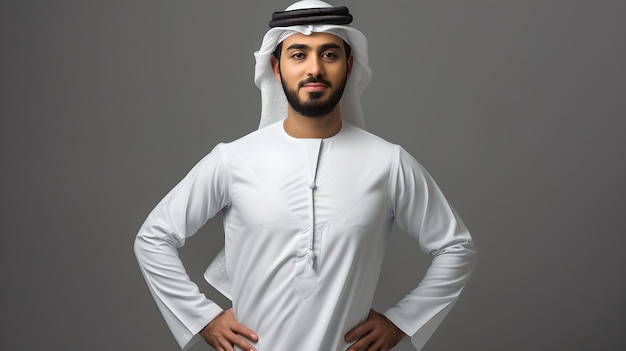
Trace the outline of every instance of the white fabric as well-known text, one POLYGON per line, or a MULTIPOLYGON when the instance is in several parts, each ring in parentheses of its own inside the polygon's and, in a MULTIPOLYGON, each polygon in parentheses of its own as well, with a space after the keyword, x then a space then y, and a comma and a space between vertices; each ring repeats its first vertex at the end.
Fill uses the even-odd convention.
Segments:
MULTIPOLYGON (((342 119, 362 128, 365 126, 364 118, 359 98, 371 79, 371 70, 369 66, 367 39, 361 32, 352 27, 340 25, 301 25, 299 26, 279 27, 271 28, 265 35, 260 49, 254 53, 256 61, 254 82, 261 91, 261 98, 262 108, 259 129, 267 126, 276 121, 286 118, 288 104, 281 85, 276 79, 273 73, 270 59, 276 47, 280 41, 285 39, 288 35, 282 35, 287 31, 291 34, 296 32, 308 35, 315 32, 324 32, 339 35, 335 30, 340 30, 345 33, 345 40, 350 44, 354 61, 351 75, 346 85, 340 104, 342 119)), ((307 8, 333 7, 323 1, 311 0, 297 2, 285 10, 293 10, 307 8)))
MULTIPOLYGON (((183 180, 158 204, 140 229, 136 240, 135 251, 143 273, 164 317, 182 348, 189 348, 198 337, 192 337, 222 310, 207 299, 190 280, 175 251, 208 220, 222 210, 224 215, 226 289, 230 292, 237 319, 259 334, 259 342, 255 345, 259 351, 319 350, 346 350, 344 335, 367 317, 374 295, 391 227, 394 222, 418 241, 422 250, 432 255, 432 263, 418 287, 384 314, 412 338, 413 348, 420 349, 455 302, 469 277, 473 266, 474 251, 470 235, 427 172, 404 150, 347 123, 337 135, 326 139, 298 139, 288 136, 280 121, 231 143, 221 144, 197 164, 183 180)), ((421 279, 408 267, 401 273, 404 279, 421 279)))

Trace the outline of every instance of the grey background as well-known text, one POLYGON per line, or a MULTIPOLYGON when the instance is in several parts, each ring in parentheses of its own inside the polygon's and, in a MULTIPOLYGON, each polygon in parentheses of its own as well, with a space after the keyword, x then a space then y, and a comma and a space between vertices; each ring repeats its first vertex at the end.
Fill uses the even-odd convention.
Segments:
MULTIPOLYGON (((369 130, 405 147, 427 167, 473 233, 480 252, 478 270, 458 303, 425 350, 622 350, 625 344, 626 296, 624 211, 626 80, 626 1, 370 1, 344 0, 356 18, 353 24, 368 36, 374 77, 363 99, 369 130)), ((253 51, 258 49, 272 11, 284 9, 291 1, 58 1, 0 1, 0 216, 2 232, 0 274, 2 278, 0 350, 173 350, 178 349, 148 292, 131 251, 135 233, 153 206, 217 142, 233 140, 257 128, 260 106, 259 94, 253 83, 253 51)), ((395 230, 374 307, 385 309, 415 284, 402 279, 408 275, 419 277, 428 258, 411 256, 417 245, 395 230)), ((221 228, 219 217, 189 241, 181 254, 202 290, 222 304, 227 304, 199 277, 219 247, 221 228)))

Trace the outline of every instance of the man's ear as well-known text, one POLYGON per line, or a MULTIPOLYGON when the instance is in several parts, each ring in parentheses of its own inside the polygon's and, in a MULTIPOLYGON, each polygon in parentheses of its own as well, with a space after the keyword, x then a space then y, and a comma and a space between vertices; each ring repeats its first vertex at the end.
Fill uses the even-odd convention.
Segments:
POLYGON ((273 72, 278 82, 281 82, 280 69, 280 64, 277 58, 273 56, 271 56, 271 63, 273 72))
POLYGON ((352 71, 353 63, 353 57, 354 56, 350 55, 347 60, 347 79, 349 79, 352 71))

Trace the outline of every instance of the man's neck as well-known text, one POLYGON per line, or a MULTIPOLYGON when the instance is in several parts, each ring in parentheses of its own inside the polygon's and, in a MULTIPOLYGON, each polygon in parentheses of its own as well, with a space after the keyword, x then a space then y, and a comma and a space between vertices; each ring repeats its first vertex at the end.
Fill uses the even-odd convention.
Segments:
POLYGON ((283 124, 283 127, 286 133, 291 136, 297 138, 328 138, 334 136, 341 130, 342 124, 340 113, 338 107, 327 115, 318 117, 309 117, 301 115, 289 107, 288 115, 283 124))

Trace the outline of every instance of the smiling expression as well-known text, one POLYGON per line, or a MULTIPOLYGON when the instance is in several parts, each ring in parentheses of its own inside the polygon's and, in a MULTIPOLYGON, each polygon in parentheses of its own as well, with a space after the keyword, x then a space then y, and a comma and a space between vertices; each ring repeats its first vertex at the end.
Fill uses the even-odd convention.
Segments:
POLYGON ((319 117, 327 115, 337 107, 343 93, 352 65, 352 56, 347 58, 344 43, 342 39, 334 35, 326 33, 314 33, 307 35, 296 33, 283 40, 280 61, 272 57, 272 64, 276 77, 281 83, 289 104, 293 110, 304 116, 311 117, 319 117))

